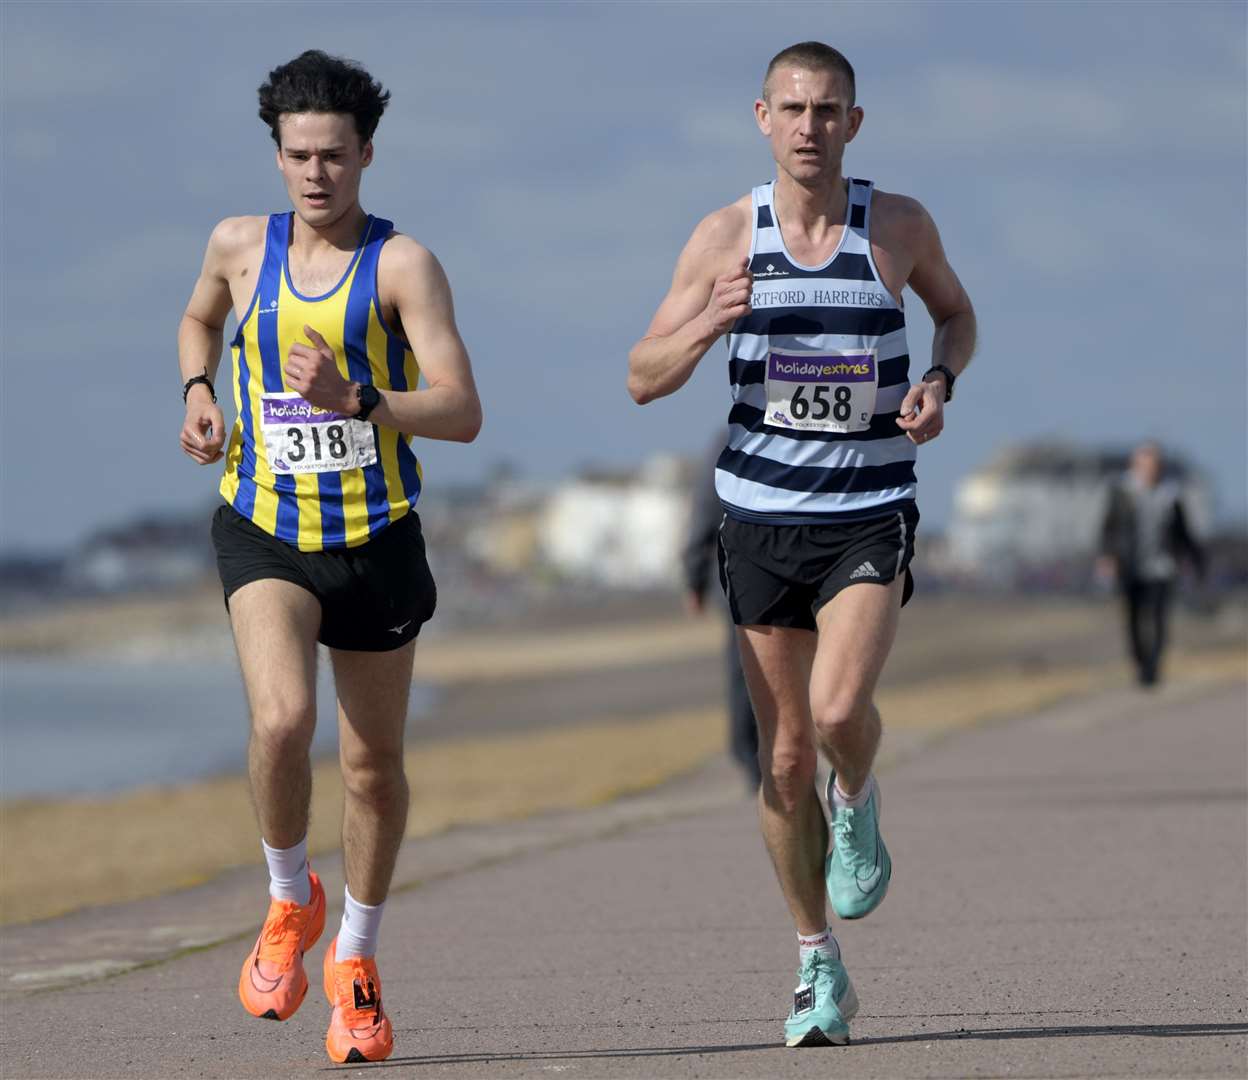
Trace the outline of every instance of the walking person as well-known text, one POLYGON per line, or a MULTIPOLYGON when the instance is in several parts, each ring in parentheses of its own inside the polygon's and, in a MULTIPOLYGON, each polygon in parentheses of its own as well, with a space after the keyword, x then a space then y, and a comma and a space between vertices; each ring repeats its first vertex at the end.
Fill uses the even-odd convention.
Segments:
MULTIPOLYGON (((708 605, 707 592, 718 557, 718 536, 724 512, 715 491, 714 468, 723 444, 722 438, 713 443, 713 453, 695 482, 691 504, 690 522, 682 557, 686 609, 694 616, 705 615, 708 605)), ((726 605, 710 601, 711 606, 722 607, 728 626, 724 655, 728 709, 728 742, 730 755, 743 773, 750 792, 757 792, 761 783, 761 774, 758 762, 758 734, 735 633, 726 605)))
POLYGON ((1112 488, 1102 526, 1100 567, 1104 574, 1115 577, 1123 599, 1127 644, 1139 685, 1151 688, 1159 681, 1174 587, 1182 559, 1188 559, 1202 578, 1205 572, 1205 554, 1188 525, 1178 484, 1165 477, 1161 447, 1148 441, 1134 449, 1127 474, 1112 488))

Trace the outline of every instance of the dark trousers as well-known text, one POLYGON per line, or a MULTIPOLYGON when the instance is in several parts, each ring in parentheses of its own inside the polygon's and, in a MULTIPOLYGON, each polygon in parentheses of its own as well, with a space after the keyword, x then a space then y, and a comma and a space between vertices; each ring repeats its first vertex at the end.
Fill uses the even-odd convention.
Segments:
POLYGON ((1166 632, 1172 589, 1171 581, 1165 580, 1126 579, 1122 584, 1126 610, 1129 651, 1135 663, 1138 681, 1143 685, 1153 685, 1159 677, 1161 659, 1166 641, 1166 632))
POLYGON ((728 679, 729 728, 729 743, 731 755, 745 773, 748 781, 756 789, 762 781, 758 757, 758 731, 747 688, 734 627, 730 619, 726 655, 726 667, 728 679))

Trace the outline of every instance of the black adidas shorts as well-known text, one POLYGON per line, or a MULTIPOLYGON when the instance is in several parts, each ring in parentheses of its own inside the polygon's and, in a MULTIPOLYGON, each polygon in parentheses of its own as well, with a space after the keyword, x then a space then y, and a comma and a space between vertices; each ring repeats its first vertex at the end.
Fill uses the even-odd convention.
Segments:
POLYGON ((817 611, 848 585, 862 583, 888 584, 904 573, 903 606, 914 591, 909 566, 913 556, 915 530, 920 517, 914 503, 876 518, 839 524, 757 524, 725 516, 719 534, 720 577, 735 625, 766 625, 815 630, 817 611))
POLYGON ((360 651, 391 651, 413 639, 436 609, 436 586, 428 565, 418 516, 413 510, 361 546, 305 553, 264 531, 226 504, 217 509, 210 527, 227 608, 230 596, 240 587, 256 580, 277 579, 291 582, 311 592, 322 604, 322 620, 317 640, 331 648, 360 651))

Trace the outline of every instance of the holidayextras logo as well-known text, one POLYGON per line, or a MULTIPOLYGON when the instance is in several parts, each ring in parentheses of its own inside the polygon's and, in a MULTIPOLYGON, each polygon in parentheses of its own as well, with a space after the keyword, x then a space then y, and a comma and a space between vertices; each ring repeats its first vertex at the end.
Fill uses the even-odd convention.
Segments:
POLYGON ((875 380, 875 358, 870 354, 799 357, 772 352, 768 360, 768 377, 773 380, 793 382, 866 382, 875 380))

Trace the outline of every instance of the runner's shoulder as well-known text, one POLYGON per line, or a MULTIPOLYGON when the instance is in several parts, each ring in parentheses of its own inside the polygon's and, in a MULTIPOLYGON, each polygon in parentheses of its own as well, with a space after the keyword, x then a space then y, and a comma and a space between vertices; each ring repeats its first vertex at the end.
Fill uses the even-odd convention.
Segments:
POLYGON ((910 196, 875 189, 872 196, 871 207, 872 228, 887 231, 893 238, 903 241, 920 242, 935 229, 934 221, 922 203, 910 196))
POLYGON ((412 273, 426 273, 441 269, 439 261, 428 248, 413 238, 396 230, 392 230, 382 247, 379 259, 379 272, 394 271, 412 273))
POLYGON ((430 249, 410 236, 393 230, 382 247, 378 261, 378 288, 383 298, 389 298, 405 283, 424 293, 431 289, 438 291, 445 289, 448 284, 445 272, 440 262, 430 249))
POLYGON ((264 242, 269 218, 260 214, 223 218, 214 228, 209 241, 209 252, 219 256, 228 258, 240 255, 264 242))
POLYGON ((714 211, 703 218, 694 229, 688 247, 705 253, 719 249, 730 249, 734 251, 744 248, 748 249, 751 226, 752 197, 747 194, 733 203, 714 211))

